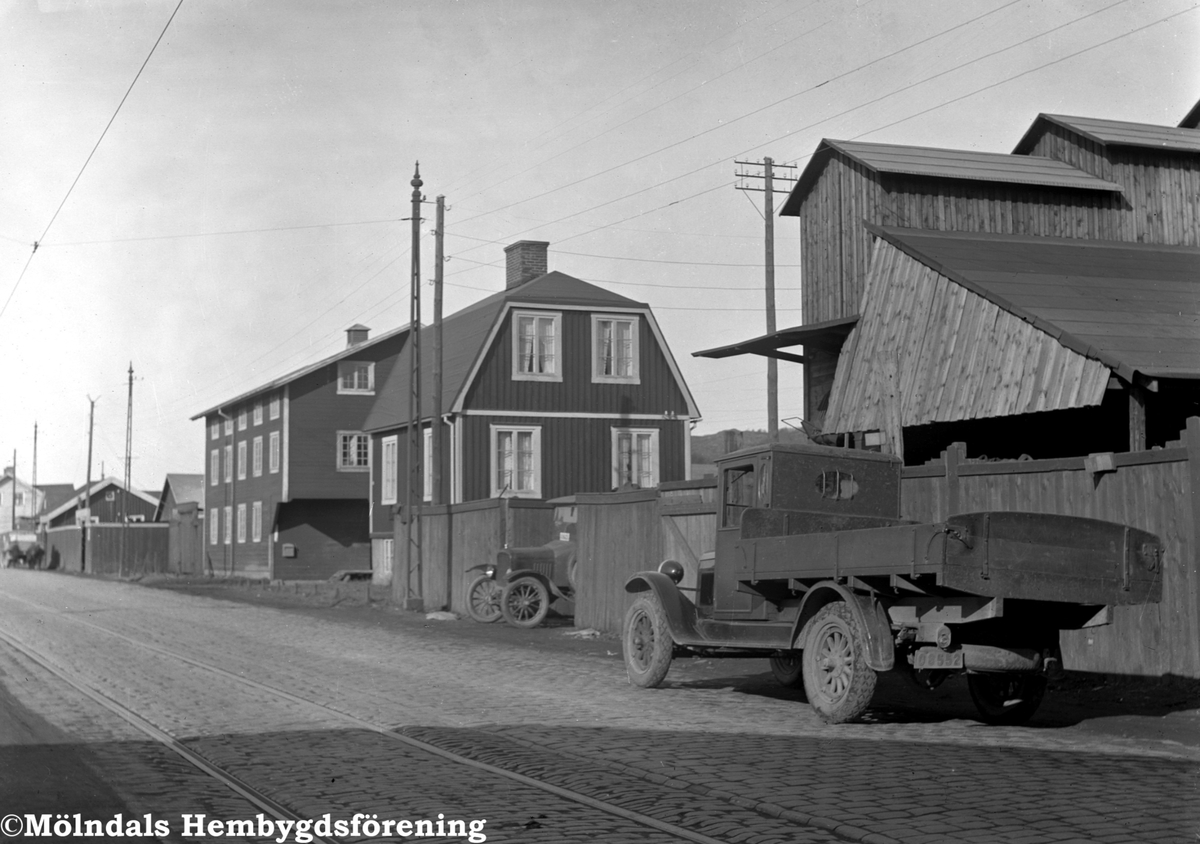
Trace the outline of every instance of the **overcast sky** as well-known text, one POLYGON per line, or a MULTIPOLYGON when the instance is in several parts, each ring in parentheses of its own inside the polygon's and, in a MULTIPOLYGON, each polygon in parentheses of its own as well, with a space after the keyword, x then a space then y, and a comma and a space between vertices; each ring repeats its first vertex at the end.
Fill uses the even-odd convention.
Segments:
MULTIPOLYGON (((8 300, 0 319, 0 461, 31 478, 34 422, 39 425, 37 481, 82 484, 86 470, 88 395, 96 399, 94 474, 123 475, 128 366, 134 365, 133 482, 138 488, 160 489, 165 472, 203 472, 203 429, 189 416, 344 347, 346 327, 361 321, 377 334, 408 322, 410 178, 419 158, 426 197, 447 196, 447 314, 503 288, 503 246, 522 238, 550 241, 549 266, 651 305, 704 415, 696 433, 766 426, 764 359, 696 360, 690 353, 764 333, 761 195, 735 191, 734 158, 805 164, 822 137, 1009 152, 1039 111, 1175 125, 1200 96, 1200 12, 1197 0, 622 0, 462 0, 330 2, 326 0, 184 0, 124 103, 118 108, 179 1, 175 0, 0 0, 0 303, 8 300)), ((785 217, 777 224, 778 325, 800 325, 797 222, 785 217)), ((797 418, 802 410, 798 366, 782 363, 780 416, 797 418)), ((426 279, 433 278, 431 222, 421 246, 426 279)))

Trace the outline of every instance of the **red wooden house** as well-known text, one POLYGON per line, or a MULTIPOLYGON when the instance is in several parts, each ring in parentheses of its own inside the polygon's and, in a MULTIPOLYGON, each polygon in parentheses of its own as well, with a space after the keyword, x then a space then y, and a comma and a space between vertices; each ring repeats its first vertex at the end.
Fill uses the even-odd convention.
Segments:
POLYGON ((369 340, 367 327, 356 325, 347 330, 347 347, 340 352, 229 399, 191 418, 204 420, 206 569, 215 575, 241 575, 286 580, 325 579, 339 570, 370 568, 369 521, 370 447, 363 427, 380 385, 387 380, 408 334, 405 326, 369 340))
MULTIPOLYGON (((559 272, 547 272, 546 242, 522 241, 507 247, 507 288, 444 319, 443 393, 433 396, 433 331, 426 327, 421 333, 423 454, 428 454, 431 424, 443 424, 442 474, 447 504, 508 496, 541 500, 582 492, 606 491, 624 486, 653 487, 664 481, 687 480, 690 467, 690 428, 700 415, 649 306, 559 272)), ((373 436, 372 531, 377 553, 390 555, 395 507, 402 506, 412 367, 406 347, 363 427, 373 436)), ((431 500, 428 472, 422 489, 413 492, 431 500)))

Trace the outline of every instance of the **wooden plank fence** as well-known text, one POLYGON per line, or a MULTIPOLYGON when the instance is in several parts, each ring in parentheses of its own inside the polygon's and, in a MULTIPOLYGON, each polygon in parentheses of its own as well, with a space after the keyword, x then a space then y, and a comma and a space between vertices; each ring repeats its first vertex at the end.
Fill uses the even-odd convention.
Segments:
MULTIPOLYGON (((86 573, 125 576, 153 573, 165 573, 168 569, 168 542, 169 524, 160 522, 120 524, 94 524, 87 527, 86 573)), ((64 526, 46 530, 47 555, 45 564, 49 567, 71 572, 81 572, 82 526, 64 526)))

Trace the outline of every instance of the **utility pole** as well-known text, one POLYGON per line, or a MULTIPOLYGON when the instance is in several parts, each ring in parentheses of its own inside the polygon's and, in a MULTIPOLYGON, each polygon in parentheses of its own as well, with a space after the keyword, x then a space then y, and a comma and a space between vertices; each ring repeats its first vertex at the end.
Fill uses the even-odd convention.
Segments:
POLYGON ((123 498, 122 509, 124 524, 122 528, 121 549, 121 557, 119 575, 123 577, 125 572, 128 543, 129 517, 128 509, 129 503, 129 490, 131 482, 131 455, 132 433, 133 391, 133 369, 131 361, 128 372, 128 389, 127 424, 125 450, 125 466, 123 498))
POLYGON ((34 529, 37 530, 37 518, 40 514, 41 510, 41 505, 38 498, 37 475, 37 453, 38 425, 35 420, 33 443, 32 481, 34 500, 33 506, 34 522, 34 529))
MULTIPOLYGON (((430 464, 427 468, 431 478, 432 504, 446 503, 443 491, 442 461, 444 440, 442 418, 443 364, 443 284, 445 195, 438 195, 436 199, 435 262, 433 323, 434 333, 432 370, 433 380, 433 409, 430 464)), ((450 547, 446 548, 446 609, 452 607, 453 580, 450 547)))
POLYGON ((92 399, 89 394, 88 399, 90 403, 89 418, 88 451, 85 486, 82 504, 82 508, 86 514, 81 529, 81 572, 87 572, 87 554, 88 534, 91 516, 90 511, 90 494, 92 459, 94 422, 94 405, 98 399, 92 399))
POLYGON ((17 495, 17 452, 14 448, 12 463, 11 519, 10 528, 14 533, 17 529, 16 499, 17 495))
POLYGON ((406 560, 405 609, 422 611, 422 529, 420 517, 422 490, 418 488, 423 447, 421 382, 420 291, 421 283, 420 248, 421 205, 423 198, 421 188, 423 184, 419 174, 419 162, 417 162, 413 178, 410 183, 412 187, 411 248, 412 258, 409 343, 411 350, 409 413, 406 448, 406 472, 405 505, 406 527, 406 560))
MULTIPOLYGON (((765 200, 764 216, 765 226, 765 305, 767 334, 775 334, 776 328, 774 261, 774 214, 773 183, 776 178, 794 182, 795 178, 775 176, 774 167, 795 169, 794 165, 775 165, 772 158, 766 156, 761 163, 749 161, 734 161, 738 165, 764 168, 762 173, 736 172, 740 179, 763 179, 763 187, 754 187, 745 183, 738 184, 737 189, 745 191, 763 191, 765 200)), ((778 362, 775 357, 767 356, 768 432, 771 441, 779 441, 778 418, 778 362)))

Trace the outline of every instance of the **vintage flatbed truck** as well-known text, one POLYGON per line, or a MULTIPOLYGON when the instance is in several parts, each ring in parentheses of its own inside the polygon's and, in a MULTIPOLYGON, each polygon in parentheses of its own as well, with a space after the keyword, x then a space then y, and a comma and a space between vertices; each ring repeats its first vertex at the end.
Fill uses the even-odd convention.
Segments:
POLYGON ((901 463, 892 455, 819 446, 772 444, 731 453, 718 461, 716 549, 685 588, 683 567, 673 560, 629 578, 624 588, 636 597, 626 615, 623 633, 624 656, 631 683, 647 688, 662 683, 675 656, 769 657, 773 675, 783 685, 803 686, 809 702, 826 722, 855 720, 869 705, 879 671, 903 670, 931 689, 953 674, 966 672, 969 691, 984 721, 999 724, 1022 723, 1034 714, 1044 695, 1047 673, 1059 660, 1058 631, 1107 624, 1111 606, 1160 601, 1164 545, 1153 533, 1093 519, 1035 513, 991 512, 957 514, 940 523, 917 523, 900 518, 901 463))

